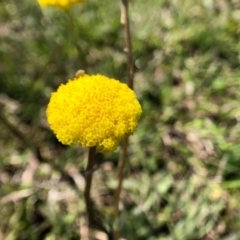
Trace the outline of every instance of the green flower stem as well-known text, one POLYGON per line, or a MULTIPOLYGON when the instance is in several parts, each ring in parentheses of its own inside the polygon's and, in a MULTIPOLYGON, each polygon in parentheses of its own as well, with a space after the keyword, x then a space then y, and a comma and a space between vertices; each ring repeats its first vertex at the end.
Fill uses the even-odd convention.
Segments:
POLYGON ((93 170, 95 162, 95 159, 96 147, 90 147, 89 150, 87 167, 86 168, 86 174, 85 178, 86 182, 84 193, 85 202, 87 211, 89 228, 94 222, 94 212, 93 203, 90 196, 91 185, 92 185, 93 170))
POLYGON ((104 225, 104 219, 105 219, 101 212, 97 209, 95 203, 91 198, 91 188, 93 175, 95 162, 96 146, 89 148, 88 159, 88 163, 87 163, 85 179, 86 183, 84 191, 84 197, 86 206, 88 221, 89 232, 89 236, 90 238, 91 234, 90 230, 97 229, 104 232, 108 235, 108 240, 113 240, 113 238, 112 233, 108 231, 104 225))
POLYGON ((79 58, 80 65, 79 65, 81 69, 87 70, 87 67, 84 56, 86 55, 83 50, 81 46, 79 45, 78 40, 77 32, 75 23, 70 9, 69 9, 65 11, 67 18, 70 31, 71 36, 71 40, 72 40, 78 55, 78 60, 79 58))
POLYGON ((114 233, 114 239, 117 240, 119 239, 119 207, 120 197, 124 175, 124 169, 126 161, 127 154, 128 140, 128 136, 123 142, 122 146, 122 150, 119 161, 119 167, 118 165, 119 170, 118 177, 118 186, 115 195, 115 207, 114 205, 115 220, 114 233))
POLYGON ((129 0, 122 0, 121 11, 121 22, 124 26, 125 47, 125 49, 127 56, 128 77, 128 84, 129 88, 133 89, 134 70, 134 66, 132 56, 132 46, 131 35, 129 19, 128 6, 129 0))
MULTIPOLYGON (((128 84, 129 88, 133 89, 134 69, 134 67, 132 57, 132 53, 131 34, 129 21, 128 6, 128 0, 122 0, 121 5, 121 22, 124 26, 125 47, 127 56, 128 84)), ((122 184, 124 177, 124 168, 126 160, 127 155, 128 141, 128 136, 124 141, 122 145, 121 153, 119 161, 118 185, 116 192, 115 198, 114 215, 115 219, 114 234, 114 238, 115 240, 119 240, 120 236, 119 223, 119 205, 121 192, 122 188, 122 184)))

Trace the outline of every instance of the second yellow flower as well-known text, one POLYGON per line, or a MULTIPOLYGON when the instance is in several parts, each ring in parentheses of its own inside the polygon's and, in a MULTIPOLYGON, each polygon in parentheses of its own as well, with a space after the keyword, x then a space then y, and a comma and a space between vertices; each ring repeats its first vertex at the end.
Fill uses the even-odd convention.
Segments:
POLYGON ((73 5, 78 3, 82 3, 86 1, 84 0, 38 0, 39 4, 42 6, 47 7, 51 6, 52 7, 58 7, 63 9, 67 9, 73 5))

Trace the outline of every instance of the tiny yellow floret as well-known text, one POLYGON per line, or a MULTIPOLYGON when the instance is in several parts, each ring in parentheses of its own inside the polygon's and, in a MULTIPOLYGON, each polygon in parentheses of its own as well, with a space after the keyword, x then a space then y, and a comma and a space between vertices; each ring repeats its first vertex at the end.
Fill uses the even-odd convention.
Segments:
POLYGON ((122 139, 130 135, 136 130, 142 110, 134 92, 125 84, 117 80, 101 75, 92 75, 82 74, 65 84, 60 85, 56 92, 52 93, 46 112, 47 117, 50 127, 56 135, 59 141, 64 144, 69 145, 79 144, 82 146, 90 147, 97 146, 101 152, 106 153, 114 151, 117 147, 122 139))
POLYGON ((82 3, 86 1, 84 0, 38 0, 39 4, 44 7, 58 7, 63 9, 67 9, 73 5, 78 3, 82 3))

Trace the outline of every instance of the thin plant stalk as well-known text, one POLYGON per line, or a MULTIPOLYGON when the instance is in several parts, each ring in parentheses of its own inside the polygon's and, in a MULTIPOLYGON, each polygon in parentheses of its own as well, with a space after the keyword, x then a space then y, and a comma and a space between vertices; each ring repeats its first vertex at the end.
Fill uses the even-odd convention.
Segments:
POLYGON ((93 172, 95 161, 95 159, 96 147, 90 147, 89 150, 88 157, 88 161, 86 169, 86 174, 85 178, 86 182, 84 192, 84 196, 87 212, 89 229, 90 231, 91 227, 91 226, 94 221, 94 210, 92 202, 90 195, 91 188, 92 182, 93 172))
POLYGON ((87 70, 87 66, 84 58, 85 54, 81 46, 79 45, 78 40, 77 31, 75 23, 70 11, 71 10, 66 10, 66 14, 70 31, 71 37, 72 40, 76 50, 77 50, 78 57, 80 64, 81 69, 87 70))
POLYGON ((93 174, 94 170, 94 166, 96 161, 96 146, 89 148, 88 159, 85 176, 85 183, 86 181, 84 192, 84 196, 86 207, 88 221, 89 233, 89 237, 91 234, 91 230, 97 229, 102 231, 106 233, 108 235, 109 239, 109 240, 113 239, 112 235, 111 234, 106 228, 104 225, 104 217, 101 213, 96 207, 94 202, 91 198, 91 190, 93 174))
POLYGON ((134 69, 133 59, 132 54, 132 46, 131 35, 129 19, 128 6, 128 4, 129 0, 120 0, 122 1, 121 6, 121 22, 124 26, 124 30, 125 46, 124 50, 125 50, 127 57, 127 65, 128 79, 127 83, 129 87, 129 88, 133 89, 134 69))
POLYGON ((114 215, 115 219, 114 232, 114 239, 117 240, 118 240, 120 236, 119 233, 119 206, 120 198, 122 187, 123 180, 124 176, 124 169, 126 161, 127 153, 128 142, 128 138, 126 138, 123 142, 121 150, 121 154, 119 159, 118 172, 118 186, 115 194, 115 198, 114 215))
MULTIPOLYGON (((121 0, 121 22, 124 26, 125 48, 124 47, 127 57, 127 65, 128 79, 127 83, 129 87, 129 88, 133 89, 134 69, 134 67, 132 57, 132 51, 131 34, 129 21, 128 6, 128 0, 121 0)), ((124 169, 126 161, 127 156, 128 140, 128 136, 123 142, 121 149, 121 154, 119 159, 118 174, 118 184, 117 189, 115 195, 114 216, 115 218, 114 235, 114 240, 118 240, 120 236, 119 223, 119 206, 120 198, 124 176, 124 169)))

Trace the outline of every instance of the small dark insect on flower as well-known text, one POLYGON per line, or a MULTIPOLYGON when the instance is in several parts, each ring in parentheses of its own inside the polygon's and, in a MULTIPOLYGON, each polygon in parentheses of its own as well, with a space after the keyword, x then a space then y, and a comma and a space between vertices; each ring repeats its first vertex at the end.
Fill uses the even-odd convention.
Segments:
POLYGON ((75 77, 78 78, 81 76, 85 75, 85 71, 83 70, 79 70, 75 73, 75 77))

